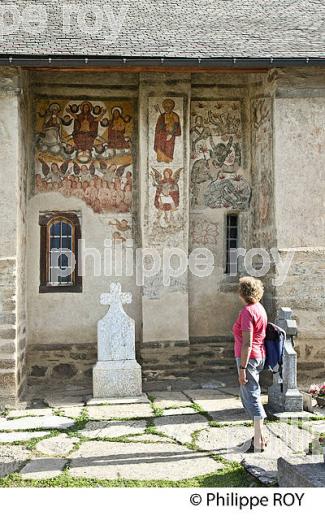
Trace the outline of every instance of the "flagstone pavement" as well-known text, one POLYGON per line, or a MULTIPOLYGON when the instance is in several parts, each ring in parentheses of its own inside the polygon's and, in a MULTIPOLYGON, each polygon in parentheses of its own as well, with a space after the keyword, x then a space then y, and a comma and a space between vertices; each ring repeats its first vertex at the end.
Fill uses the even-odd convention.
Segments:
POLYGON ((325 431, 325 419, 314 422, 306 420, 299 422, 266 421, 268 445, 264 453, 246 453, 253 433, 252 427, 242 408, 237 389, 231 387, 227 389, 203 389, 176 391, 152 391, 138 399, 90 400, 84 403, 80 400, 51 400, 50 406, 28 407, 3 412, 0 421, 0 479, 16 472, 25 481, 40 481, 57 477, 64 473, 74 478, 88 478, 102 480, 128 479, 141 481, 168 480, 172 482, 194 477, 217 473, 233 462, 240 464, 263 485, 277 485, 277 459, 281 456, 298 456, 307 452, 315 434, 325 431))

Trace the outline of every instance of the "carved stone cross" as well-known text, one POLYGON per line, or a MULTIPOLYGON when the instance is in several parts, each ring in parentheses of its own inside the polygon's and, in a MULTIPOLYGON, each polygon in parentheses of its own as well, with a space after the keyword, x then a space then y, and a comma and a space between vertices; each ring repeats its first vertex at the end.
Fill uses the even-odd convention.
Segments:
POLYGON ((106 314, 102 319, 98 321, 97 329, 98 347, 98 360, 93 370, 93 393, 95 398, 125 397, 140 396, 142 393, 142 383, 141 368, 135 358, 135 321, 127 315, 123 308, 123 304, 132 303, 132 294, 122 292, 120 283, 110 283, 110 292, 101 294, 100 299, 101 304, 110 306, 106 314))
POLYGON ((134 320, 127 315, 123 308, 123 304, 132 302, 132 294, 122 292, 120 283, 110 283, 110 293, 103 293, 100 297, 100 303, 104 305, 111 305, 105 316, 98 322, 98 361, 114 361, 135 360, 135 325, 134 320))
POLYGON ((103 293, 100 297, 100 303, 104 305, 117 305, 121 306, 124 304, 128 304, 132 302, 132 293, 123 293, 121 290, 121 283, 110 283, 110 293, 103 293))

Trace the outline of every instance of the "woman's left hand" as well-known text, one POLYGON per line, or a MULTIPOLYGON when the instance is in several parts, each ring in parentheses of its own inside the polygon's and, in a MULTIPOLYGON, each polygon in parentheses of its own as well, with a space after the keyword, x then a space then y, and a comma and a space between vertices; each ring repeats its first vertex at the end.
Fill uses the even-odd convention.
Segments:
POLYGON ((239 384, 241 385, 245 385, 248 381, 246 377, 246 370, 242 369, 240 369, 239 374, 239 384))

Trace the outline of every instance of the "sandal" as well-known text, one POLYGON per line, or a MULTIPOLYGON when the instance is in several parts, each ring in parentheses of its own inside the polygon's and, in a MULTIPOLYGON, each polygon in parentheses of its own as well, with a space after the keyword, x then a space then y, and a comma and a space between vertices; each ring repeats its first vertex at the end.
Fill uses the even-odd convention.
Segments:
POLYGON ((255 448, 254 440, 254 436, 253 438, 252 436, 249 448, 246 451, 246 453, 263 452, 264 452, 266 447, 267 447, 267 442, 263 437, 262 440, 262 447, 260 448, 255 448))

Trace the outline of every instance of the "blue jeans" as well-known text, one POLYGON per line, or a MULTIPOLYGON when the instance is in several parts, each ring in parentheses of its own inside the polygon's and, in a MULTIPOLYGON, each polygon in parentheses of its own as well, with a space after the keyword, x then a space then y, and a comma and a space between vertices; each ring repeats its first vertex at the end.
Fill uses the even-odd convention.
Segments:
MULTIPOLYGON (((246 378, 248 381, 245 385, 240 385, 240 395, 242 403, 246 411, 252 420, 257 419, 263 419, 267 417, 261 399, 261 389, 259 383, 259 373, 264 369, 265 358, 261 359, 249 359, 246 371, 246 378)), ((236 358, 237 368, 239 373, 240 358, 236 358)))

